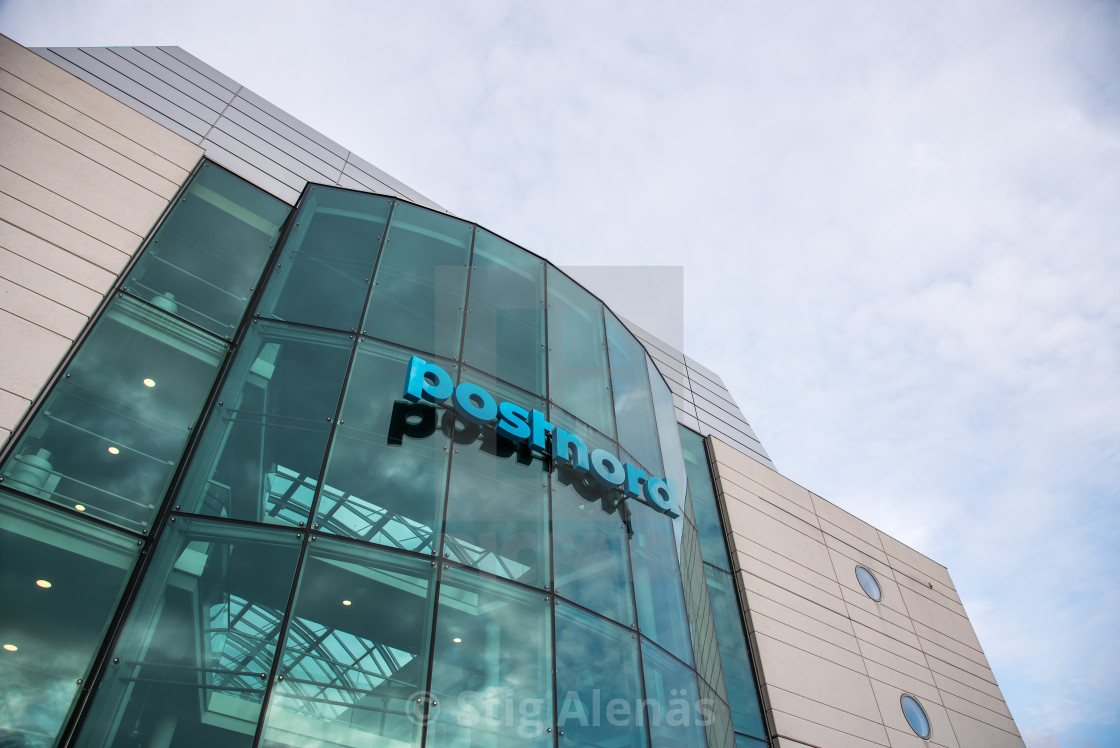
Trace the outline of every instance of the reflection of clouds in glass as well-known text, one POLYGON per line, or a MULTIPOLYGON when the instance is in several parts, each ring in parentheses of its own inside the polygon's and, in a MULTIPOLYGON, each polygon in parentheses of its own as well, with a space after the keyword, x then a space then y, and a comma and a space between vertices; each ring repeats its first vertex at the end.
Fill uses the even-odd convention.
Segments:
MULTIPOLYGON (((133 528, 144 527, 167 486, 174 467, 213 380, 223 347, 216 340, 197 334, 166 315, 125 297, 117 298, 68 367, 17 452, 26 458, 42 449, 50 450, 54 476, 50 484, 33 494, 54 493, 54 500, 67 505, 84 504, 90 513, 133 528), (112 456, 106 447, 115 446, 121 453, 112 456), (145 387, 145 378, 157 382, 159 386, 145 387)), ((15 464, 10 462, 6 470, 9 474, 15 464)))
POLYGON ((301 712, 321 719, 353 724, 360 721, 375 722, 375 717, 360 713, 402 709, 401 700, 418 687, 414 680, 401 681, 398 674, 415 658, 415 654, 303 618, 297 618, 293 622, 284 656, 284 680, 273 692, 282 699, 278 703, 284 710, 301 712))
POLYGON ((548 702, 540 718, 546 723, 551 721, 551 692, 549 620, 551 598, 528 593, 496 580, 473 578, 469 573, 454 570, 445 572, 440 602, 431 687, 441 705, 441 713, 432 724, 437 733, 464 739, 466 730, 473 737, 491 733, 507 736, 508 740, 525 737, 517 732, 519 725, 516 700, 523 697, 542 698, 548 702), (451 638, 461 637, 467 644, 451 644, 451 638), (514 719, 505 719, 506 709, 513 711, 514 719))
POLYGON ((499 439, 491 429, 482 429, 480 437, 475 441, 457 446, 452 462, 445 533, 445 537, 454 559, 501 576, 539 586, 548 582, 548 526, 547 479, 542 458, 530 456, 527 447, 514 450, 512 444, 499 439))
POLYGON ((63 641, 43 640, 33 631, 24 630, 18 643, 20 649, 17 654, 0 653, 0 709, 0 730, 11 730, 36 736, 43 735, 52 736, 61 728, 72 701, 78 690, 77 679, 81 678, 89 659, 89 653, 68 648, 63 641), (35 653, 33 660, 27 658, 31 652, 35 653))
POLYGON ((414 550, 431 548, 443 494, 447 454, 442 448, 447 443, 443 437, 433 434, 426 444, 385 445, 383 435, 379 443, 347 425, 340 428, 333 446, 320 505, 315 521, 328 531, 390 546, 414 550))

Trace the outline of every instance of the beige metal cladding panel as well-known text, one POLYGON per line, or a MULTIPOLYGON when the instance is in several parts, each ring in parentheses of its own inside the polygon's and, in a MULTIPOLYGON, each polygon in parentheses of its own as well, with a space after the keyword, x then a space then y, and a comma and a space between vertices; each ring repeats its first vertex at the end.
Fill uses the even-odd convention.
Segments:
POLYGON ((0 35, 0 407, 0 446, 15 427, 129 260, 203 154, 203 150, 12 41, 0 35))
POLYGON ((167 160, 180 165, 191 164, 198 159, 199 147, 172 133, 163 126, 77 78, 6 37, 0 34, 0 67, 39 89, 69 104, 73 108, 156 154, 162 154, 167 160))
POLYGON ((816 745, 861 745, 865 742, 887 745, 885 732, 868 676, 795 646, 760 634, 752 638, 762 666, 771 715, 777 734, 794 738, 816 745), (796 716, 781 709, 792 693, 802 705, 815 704, 817 708, 798 710, 796 716), (838 712, 846 715, 846 722, 863 726, 856 735, 839 728, 838 712))
POLYGON ((815 745, 863 745, 870 741, 899 746, 927 744, 916 737, 905 722, 898 700, 908 691, 921 700, 935 726, 932 744, 953 748, 976 745, 1022 745, 955 588, 945 568, 711 436, 714 472, 731 544, 769 714, 780 737, 815 745), (883 602, 873 602, 859 586, 853 570, 858 563, 874 571, 883 589, 883 602))
POLYGON ((794 502, 810 512, 815 510, 808 490, 802 487, 763 464, 713 437, 710 442, 716 462, 794 502))

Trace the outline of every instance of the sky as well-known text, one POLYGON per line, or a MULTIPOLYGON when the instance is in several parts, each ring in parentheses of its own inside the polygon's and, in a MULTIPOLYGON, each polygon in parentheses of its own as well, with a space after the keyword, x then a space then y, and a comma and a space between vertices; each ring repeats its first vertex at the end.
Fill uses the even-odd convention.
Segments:
POLYGON ((135 2, 131 0, 0 0, 0 31, 27 46, 178 45, 462 217, 478 222, 561 265, 683 266, 686 352, 721 375, 782 473, 948 567, 1029 748, 1079 748, 1120 745, 1120 594, 1120 56, 1120 3, 1085 0, 888 1, 594 2, 135 2))

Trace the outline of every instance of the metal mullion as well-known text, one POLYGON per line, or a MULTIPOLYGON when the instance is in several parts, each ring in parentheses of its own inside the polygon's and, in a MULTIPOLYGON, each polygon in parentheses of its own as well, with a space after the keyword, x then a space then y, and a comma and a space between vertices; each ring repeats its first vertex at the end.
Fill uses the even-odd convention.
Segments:
MULTIPOLYGON (((772 736, 776 735, 763 703, 760 661, 751 643, 746 613, 749 610, 745 595, 740 593, 734 569, 723 572, 730 576, 733 593, 735 597, 740 627, 743 633, 748 659, 752 667, 752 677, 755 687, 755 695, 759 705, 764 728, 767 732, 766 743, 770 744, 772 736)), ((723 544, 730 557, 731 551, 728 545, 724 515, 725 508, 721 492, 713 490, 715 497, 723 544)), ((709 447, 710 436, 702 436, 702 442, 707 460, 708 476, 715 490, 714 478, 715 472, 712 467, 715 462, 714 454, 709 447)), ((713 565, 716 570, 725 571, 713 565)), ((732 725, 734 731, 734 719, 732 725)))
POLYGON ((259 745, 267 715, 267 711, 284 651, 284 646, 293 618, 292 613, 301 582, 306 571, 305 565, 309 542, 309 531, 300 527, 296 537, 301 540, 301 544, 295 572, 288 598, 277 634, 276 649, 271 667, 265 681, 260 711, 253 740, 253 747, 259 745))
MULTIPOLYGON (((549 468, 544 477, 545 489, 547 495, 549 579, 553 601, 550 612, 551 636, 550 650, 552 693, 553 746, 558 746, 560 730, 558 719, 558 699, 556 631, 557 625, 556 610, 559 604, 560 597, 556 588, 555 548, 554 537, 554 466, 550 455, 545 455, 549 468)), ((550 370, 551 352, 549 336, 548 272, 549 264, 546 260, 541 267, 542 283, 542 302, 544 369, 543 407, 550 411, 550 370)))
POLYGON ((386 216, 384 227, 373 266, 370 271, 369 283, 360 315, 354 332, 364 337, 364 324, 369 310, 369 306, 373 291, 377 284, 377 276, 383 259, 391 228, 393 215, 400 200, 394 197, 390 202, 389 210, 386 216))
MULTIPOLYGON (((638 650, 638 671, 640 691, 639 695, 645 715, 645 724, 646 744, 647 748, 651 748, 652 736, 647 705, 646 682, 644 667, 643 638, 638 623, 639 609, 638 605, 634 569, 634 559, 631 550, 631 533, 627 532, 624 539, 626 548, 625 552, 630 579, 631 596, 633 608, 634 620, 632 627, 638 650)), ((620 502, 620 508, 625 502, 620 502)))
MULTIPOLYGON (((426 744, 429 721, 428 716, 432 698, 432 676, 435 658, 436 633, 438 629, 440 594, 443 582, 443 572, 449 565, 441 562, 440 551, 443 547, 447 513, 449 489, 453 466, 453 453, 455 416, 452 411, 451 422, 451 430, 452 436, 449 440, 446 476, 444 482, 442 512, 438 528, 432 528, 433 534, 438 534, 438 541, 432 544, 432 565, 436 567, 432 591, 432 605, 431 630, 429 639, 427 668, 421 696, 425 701, 421 717, 421 711, 417 709, 417 718, 422 718, 421 727, 421 745, 426 744)), ((463 368, 461 364, 457 368, 456 377, 461 377, 463 368)), ((473 251, 473 233, 472 235, 472 253, 473 251)))

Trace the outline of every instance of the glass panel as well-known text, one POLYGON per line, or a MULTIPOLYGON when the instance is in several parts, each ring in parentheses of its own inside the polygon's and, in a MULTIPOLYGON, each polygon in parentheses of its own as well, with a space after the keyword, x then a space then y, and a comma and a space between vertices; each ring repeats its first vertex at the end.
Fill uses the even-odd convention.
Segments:
POLYGON ((701 680, 707 682, 723 700, 727 698, 718 647, 716 630, 711 609, 697 535, 694 527, 685 521, 682 528, 682 540, 680 548, 680 568, 684 598, 690 629, 696 670, 701 680))
POLYGON ((707 746, 704 726, 712 720, 711 705, 705 704, 698 690, 695 673, 679 662, 655 647, 647 644, 642 647, 647 710, 653 748, 675 748, 679 746, 702 748, 707 746))
POLYGON ((685 499, 687 480, 674 403, 671 392, 648 354, 645 358, 653 400, 663 465, 664 476, 669 484, 678 506, 674 509, 678 514, 685 499))
POLYGON ((277 682, 270 699, 261 745, 269 748, 321 745, 325 746, 420 745, 420 722, 414 719, 416 694, 424 689, 427 675, 435 569, 430 562, 381 550, 320 538, 311 548, 301 579, 280 667, 283 679, 277 682))
POLYGON ((0 645, 0 744, 18 746, 52 745, 67 716, 101 640, 139 553, 137 540, 0 491, 0 645))
POLYGON ((686 617, 673 521, 636 500, 626 504, 630 508, 634 533, 630 540, 630 547, 638 612, 639 625, 644 634, 687 663, 692 662, 688 622, 686 617))
POLYGON ((544 299, 544 261, 522 249, 482 229, 477 229, 473 254, 466 329, 462 358, 464 362, 537 395, 545 394, 544 299))
POLYGON ((735 734, 735 744, 736 748, 766 748, 769 746, 769 742, 765 740, 760 740, 739 734, 735 734))
POLYGON ((556 610, 556 641, 557 727, 563 734, 559 745, 601 748, 648 746, 648 738, 642 706, 642 691, 637 640, 632 630, 618 626, 569 606, 560 605, 556 610))
POLYGON ((184 511, 263 522, 295 524, 306 521, 320 477, 326 447, 353 344, 350 336, 255 320, 240 347, 176 500, 184 511))
POLYGON ((472 225, 446 215, 399 202, 395 207, 362 329, 370 335, 448 358, 458 358, 472 231, 472 225))
POLYGON ((598 300, 554 267, 548 266, 548 336, 549 358, 549 396, 550 400, 610 437, 615 435, 603 319, 603 306, 598 300))
POLYGON ((261 316, 305 323, 349 331, 357 327, 366 299, 392 199, 337 188, 309 185, 298 206, 275 268, 268 279, 259 307, 261 316))
POLYGON ((608 311, 605 316, 611 381, 618 432, 618 439, 622 447, 630 453, 649 471, 659 476, 663 473, 657 429, 650 389, 650 379, 646 367, 646 355, 644 349, 625 327, 608 311))
POLYGON ((94 515, 131 530, 146 528, 162 499, 188 438, 209 393, 227 345, 127 296, 116 299, 90 334, 2 469, 6 486, 94 515))
POLYGON ((291 206, 210 162, 205 162, 178 203, 174 207, 125 281, 127 290, 160 308, 224 337, 233 335, 274 246, 291 206))
POLYGON ((727 704, 717 695, 716 691, 705 683, 702 678, 698 682, 701 698, 701 711, 709 748, 734 748, 734 737, 730 710, 727 704))
POLYGON ((431 748, 438 746, 502 748, 512 745, 552 745, 552 734, 545 731, 553 725, 550 613, 554 598, 462 569, 444 570, 440 587, 431 686, 433 705, 425 744, 431 748))
MULTIPOLYGON (((331 447, 326 476, 315 521, 316 526, 328 532, 353 537, 388 546, 422 552, 435 552, 442 513, 453 412, 422 402, 412 405, 402 398, 409 354, 386 345, 364 339, 359 345, 346 391, 340 421, 331 447)), ((454 376, 455 367, 446 361, 433 361, 454 376)))
MULTIPOLYGON (((444 529, 444 551, 454 560, 524 584, 541 587, 550 583, 549 567, 548 462, 543 456, 533 453, 527 443, 517 444, 498 435, 492 426, 479 426, 458 418, 449 484, 447 510, 444 529)), ((500 402, 512 402, 528 409, 544 409, 544 403, 478 372, 464 371, 463 379, 480 386, 500 402)))
POLYGON ((201 746, 227 748, 252 745, 286 604, 291 591, 300 543, 296 533, 180 518, 164 533, 117 643, 75 744, 82 746, 201 746))
POLYGON ((730 563, 719 512, 718 503, 711 475, 703 437, 680 425, 679 430, 697 529, 699 536, 703 560, 726 571, 730 571, 730 563))
POLYGON ((731 706, 735 730, 765 739, 766 732, 739 607, 731 575, 706 565, 705 572, 729 702, 731 706))
POLYGON ((574 476, 567 468, 560 468, 553 478, 552 532, 555 569, 555 590, 560 596, 628 626, 635 623, 625 525, 623 517, 626 505, 616 506, 613 498, 605 498, 603 488, 591 478, 574 476))

